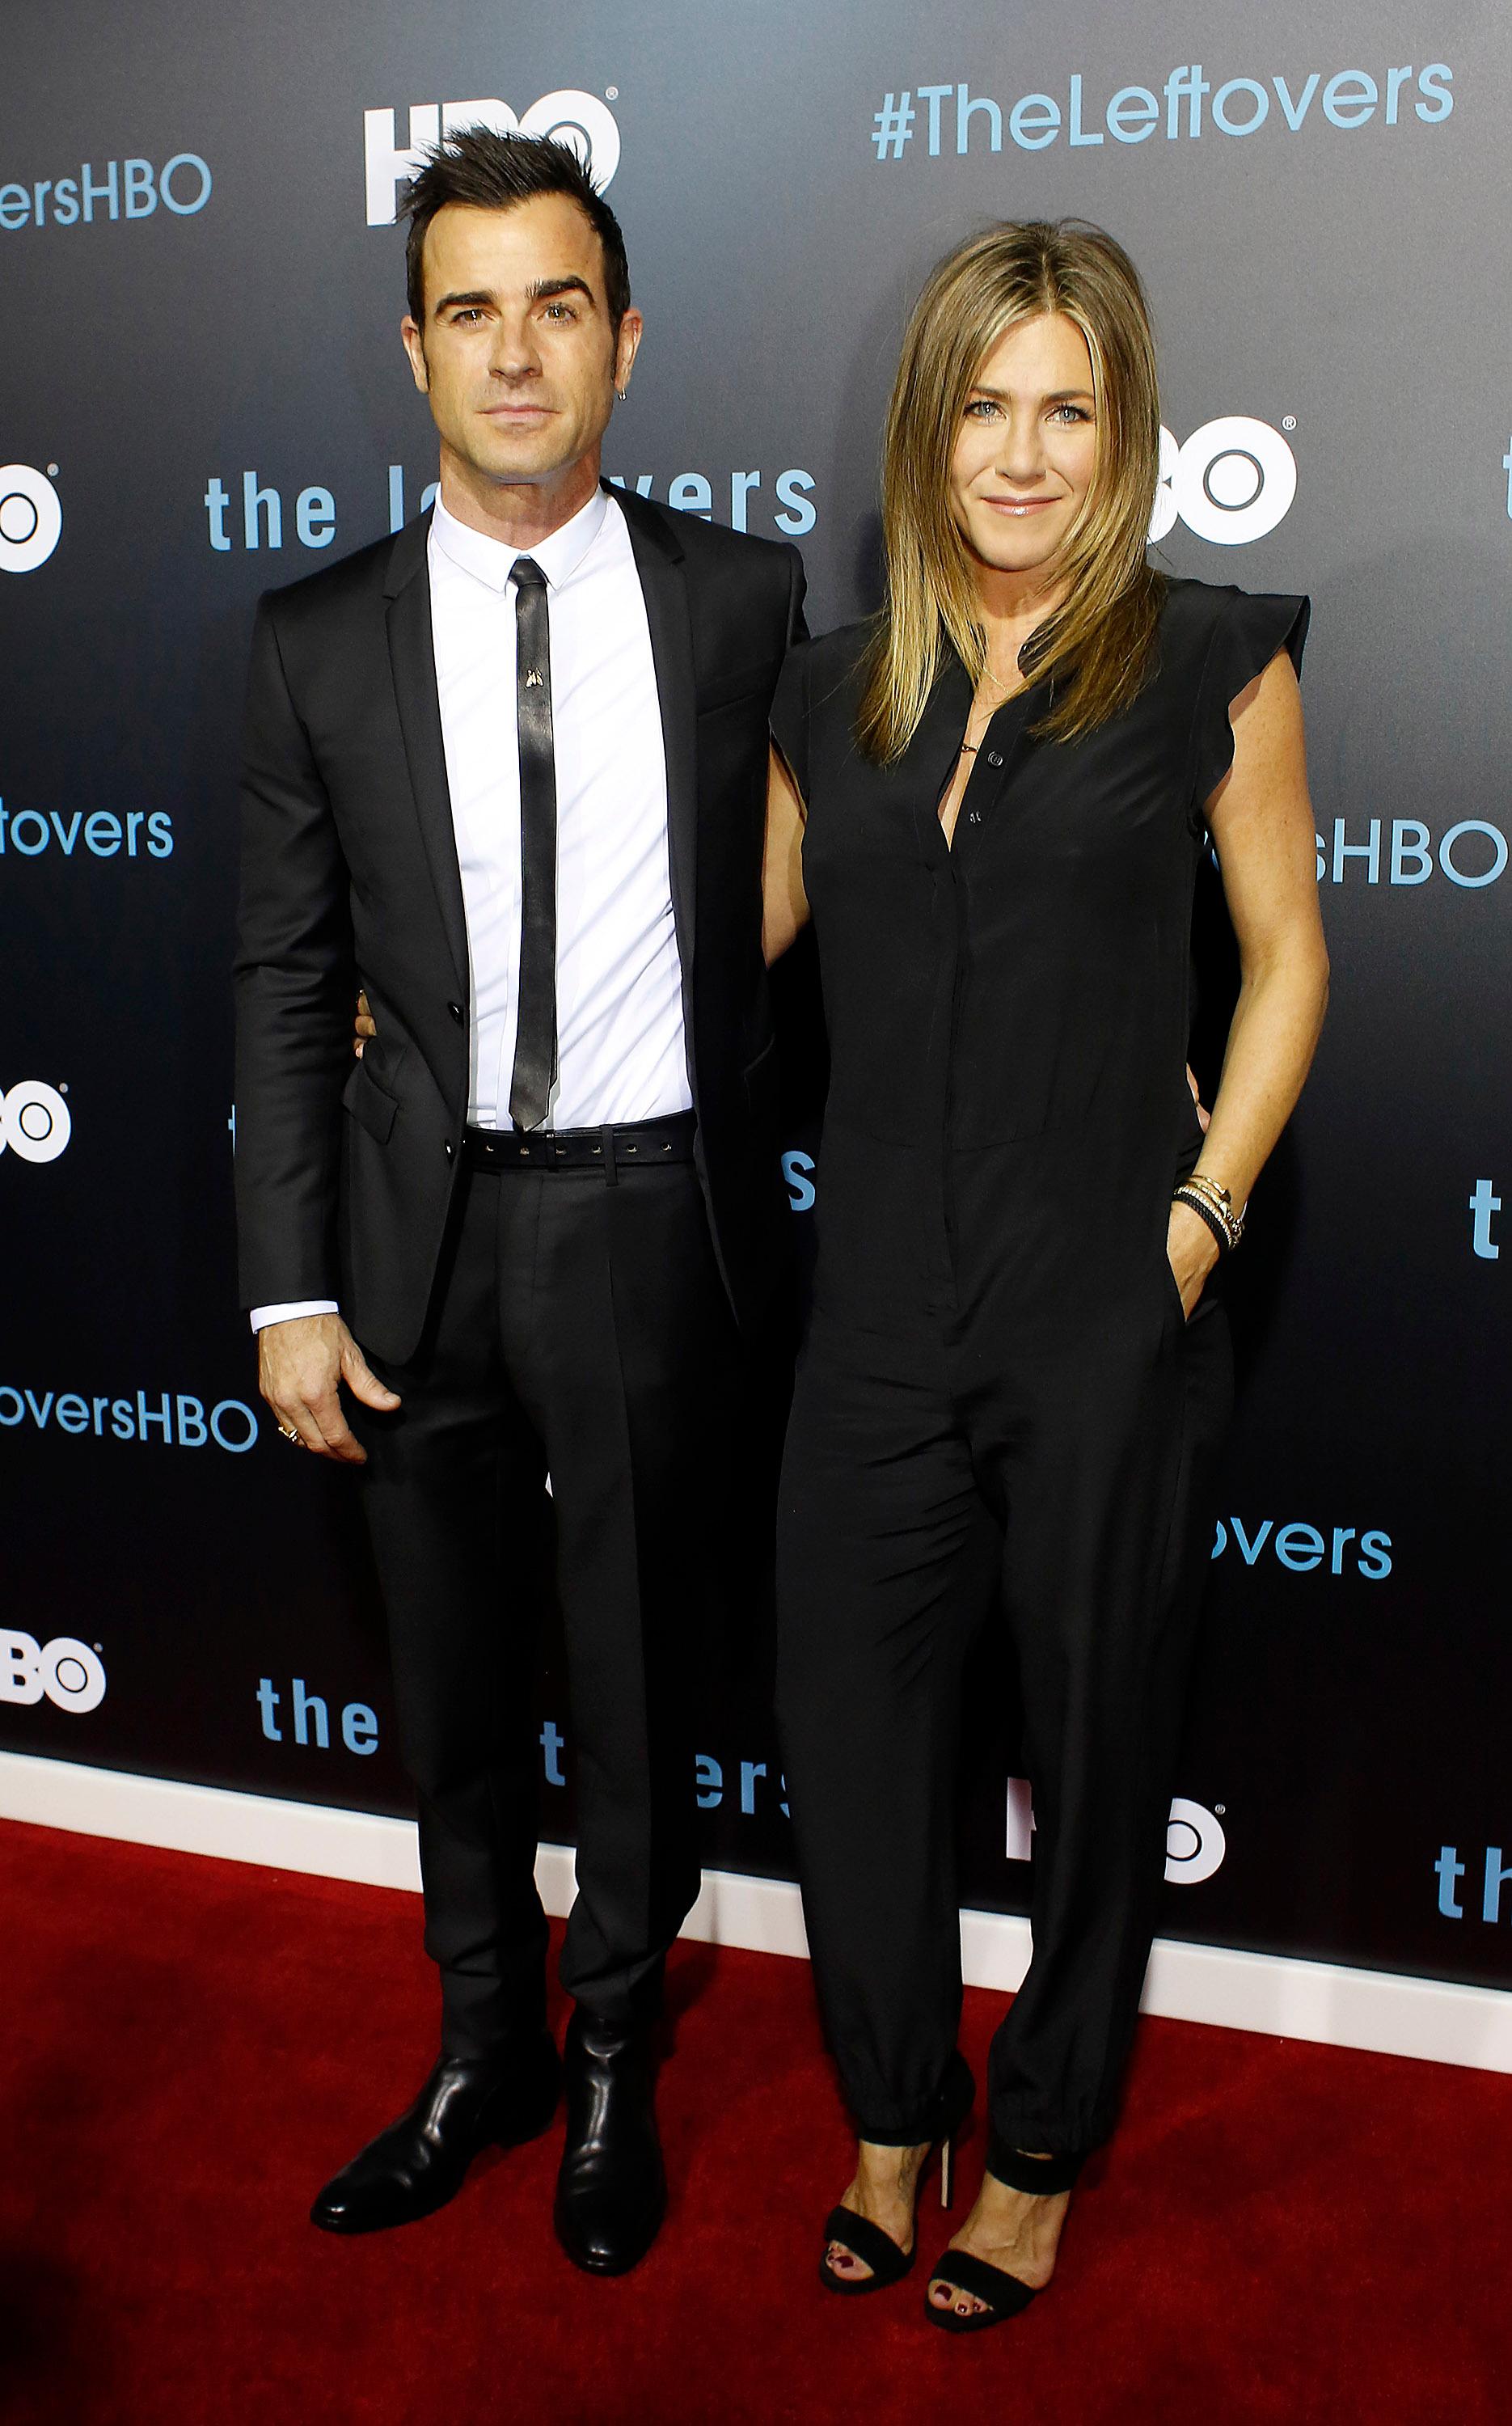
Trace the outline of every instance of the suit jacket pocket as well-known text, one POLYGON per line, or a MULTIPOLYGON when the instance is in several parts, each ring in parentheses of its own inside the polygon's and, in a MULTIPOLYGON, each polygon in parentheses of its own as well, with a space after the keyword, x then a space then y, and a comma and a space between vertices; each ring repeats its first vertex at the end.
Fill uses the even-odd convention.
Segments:
POLYGON ((387 1144, 399 1108, 396 1099, 378 1085, 366 1071, 365 1060, 357 1061, 342 1091, 345 1108, 378 1144, 387 1144))

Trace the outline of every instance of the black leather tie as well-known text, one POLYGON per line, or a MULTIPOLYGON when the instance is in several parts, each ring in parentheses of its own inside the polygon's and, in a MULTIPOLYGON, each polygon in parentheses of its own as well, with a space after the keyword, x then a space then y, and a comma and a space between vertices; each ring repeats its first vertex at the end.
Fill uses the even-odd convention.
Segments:
POLYGON ((549 623, 545 576, 532 558, 520 557, 512 569, 516 585, 517 713, 521 802, 522 914, 517 1035, 509 1104, 511 1117, 520 1129, 536 1129, 543 1123, 556 1072, 556 803, 551 687, 549 623))

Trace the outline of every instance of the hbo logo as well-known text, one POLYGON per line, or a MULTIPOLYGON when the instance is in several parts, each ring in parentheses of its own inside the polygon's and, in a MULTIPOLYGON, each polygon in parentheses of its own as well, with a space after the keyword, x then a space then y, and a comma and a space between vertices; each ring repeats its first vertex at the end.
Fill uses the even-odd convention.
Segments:
POLYGON ((1198 1884, 1213 1877, 1221 1866, 1227 1850, 1225 1831, 1214 1811, 1180 1796, 1171 1803, 1167 1827, 1165 1877, 1168 1884, 1198 1884))
POLYGON ((364 111, 366 215, 369 227, 393 221, 399 186, 417 174, 427 151, 445 136, 473 127, 485 127, 498 133, 554 137, 574 151, 601 193, 613 179, 620 155, 620 139, 614 115, 597 96, 579 89, 562 89, 541 96, 519 118, 510 106, 495 98, 410 105, 408 147, 397 144, 394 110, 376 107, 364 111))
POLYGON ((61 1092, 41 1081, 21 1081, 0 1095, 0 1155, 8 1147, 24 1161, 45 1164, 56 1159, 69 1144, 72 1127, 70 1111, 61 1092))
POLYGON ((62 526, 61 505, 48 477, 29 465, 15 463, 0 466, 0 572, 21 574, 36 570, 50 558, 57 543, 62 526))
POLYGON ((27 1633, 0 1631, 0 1702, 34 1706, 45 1696, 57 1707, 81 1715, 94 1710, 105 1698, 107 1676, 94 1650, 73 1638, 58 1637, 42 1646, 27 1633))
POLYGON ((1168 429, 1161 428, 1159 461, 1160 481, 1148 538, 1152 543, 1166 536, 1179 517, 1196 535, 1222 545, 1243 544, 1265 536, 1284 519, 1295 493, 1297 466, 1283 435, 1267 424, 1242 416, 1227 416, 1203 424, 1180 447, 1168 429))
MULTIPOLYGON (((1170 1804, 1167 1823, 1165 1877, 1167 1884, 1188 1885, 1201 1884, 1217 1874, 1227 1852, 1226 1833, 1216 1813, 1186 1798, 1176 1797, 1170 1804)), ((1012 1777, 1007 1781, 1005 1854, 1007 1860, 1023 1861, 1032 1858, 1035 1820, 1029 1781, 1012 1777)))

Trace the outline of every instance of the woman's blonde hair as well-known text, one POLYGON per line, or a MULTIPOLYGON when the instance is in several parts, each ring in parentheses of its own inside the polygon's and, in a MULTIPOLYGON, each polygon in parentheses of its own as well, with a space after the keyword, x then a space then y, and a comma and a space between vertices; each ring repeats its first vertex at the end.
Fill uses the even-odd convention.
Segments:
POLYGON ((858 746, 874 762, 893 763, 909 747, 950 649, 977 684, 988 665, 986 631, 966 546, 951 511, 950 473, 962 416, 984 364, 1008 329, 1045 314, 1061 314, 1082 331, 1090 356, 1096 423, 1095 469, 1087 498, 1068 535, 1055 570, 1067 585, 1065 599, 1033 635, 1034 674, 1054 674, 1050 708, 1035 731, 1061 741, 1087 733, 1131 703, 1145 679, 1158 623, 1164 580, 1146 561, 1147 538, 1158 478, 1160 419, 1152 330, 1141 280, 1122 247, 1099 229, 1077 221, 1002 222, 957 249, 932 272, 909 320, 885 428, 882 470, 882 513, 888 599, 866 655, 857 726, 858 746))

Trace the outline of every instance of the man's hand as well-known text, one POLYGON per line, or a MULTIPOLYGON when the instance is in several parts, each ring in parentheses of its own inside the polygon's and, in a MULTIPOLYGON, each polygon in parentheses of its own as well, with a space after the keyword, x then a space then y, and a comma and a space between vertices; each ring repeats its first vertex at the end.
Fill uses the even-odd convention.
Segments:
POLYGON ((343 1382, 358 1399, 377 1411, 389 1412, 400 1406, 400 1398, 378 1381, 339 1314, 302 1316, 265 1326, 258 1334, 260 1391, 282 1429, 295 1431, 302 1443, 315 1454, 357 1465, 366 1462, 366 1453, 351 1431, 342 1407, 338 1384, 343 1382))
POLYGON ((354 1054, 360 1060, 362 1057, 365 1042, 377 1035, 376 1024, 364 991, 359 991, 357 1015, 354 1026, 354 1054))

